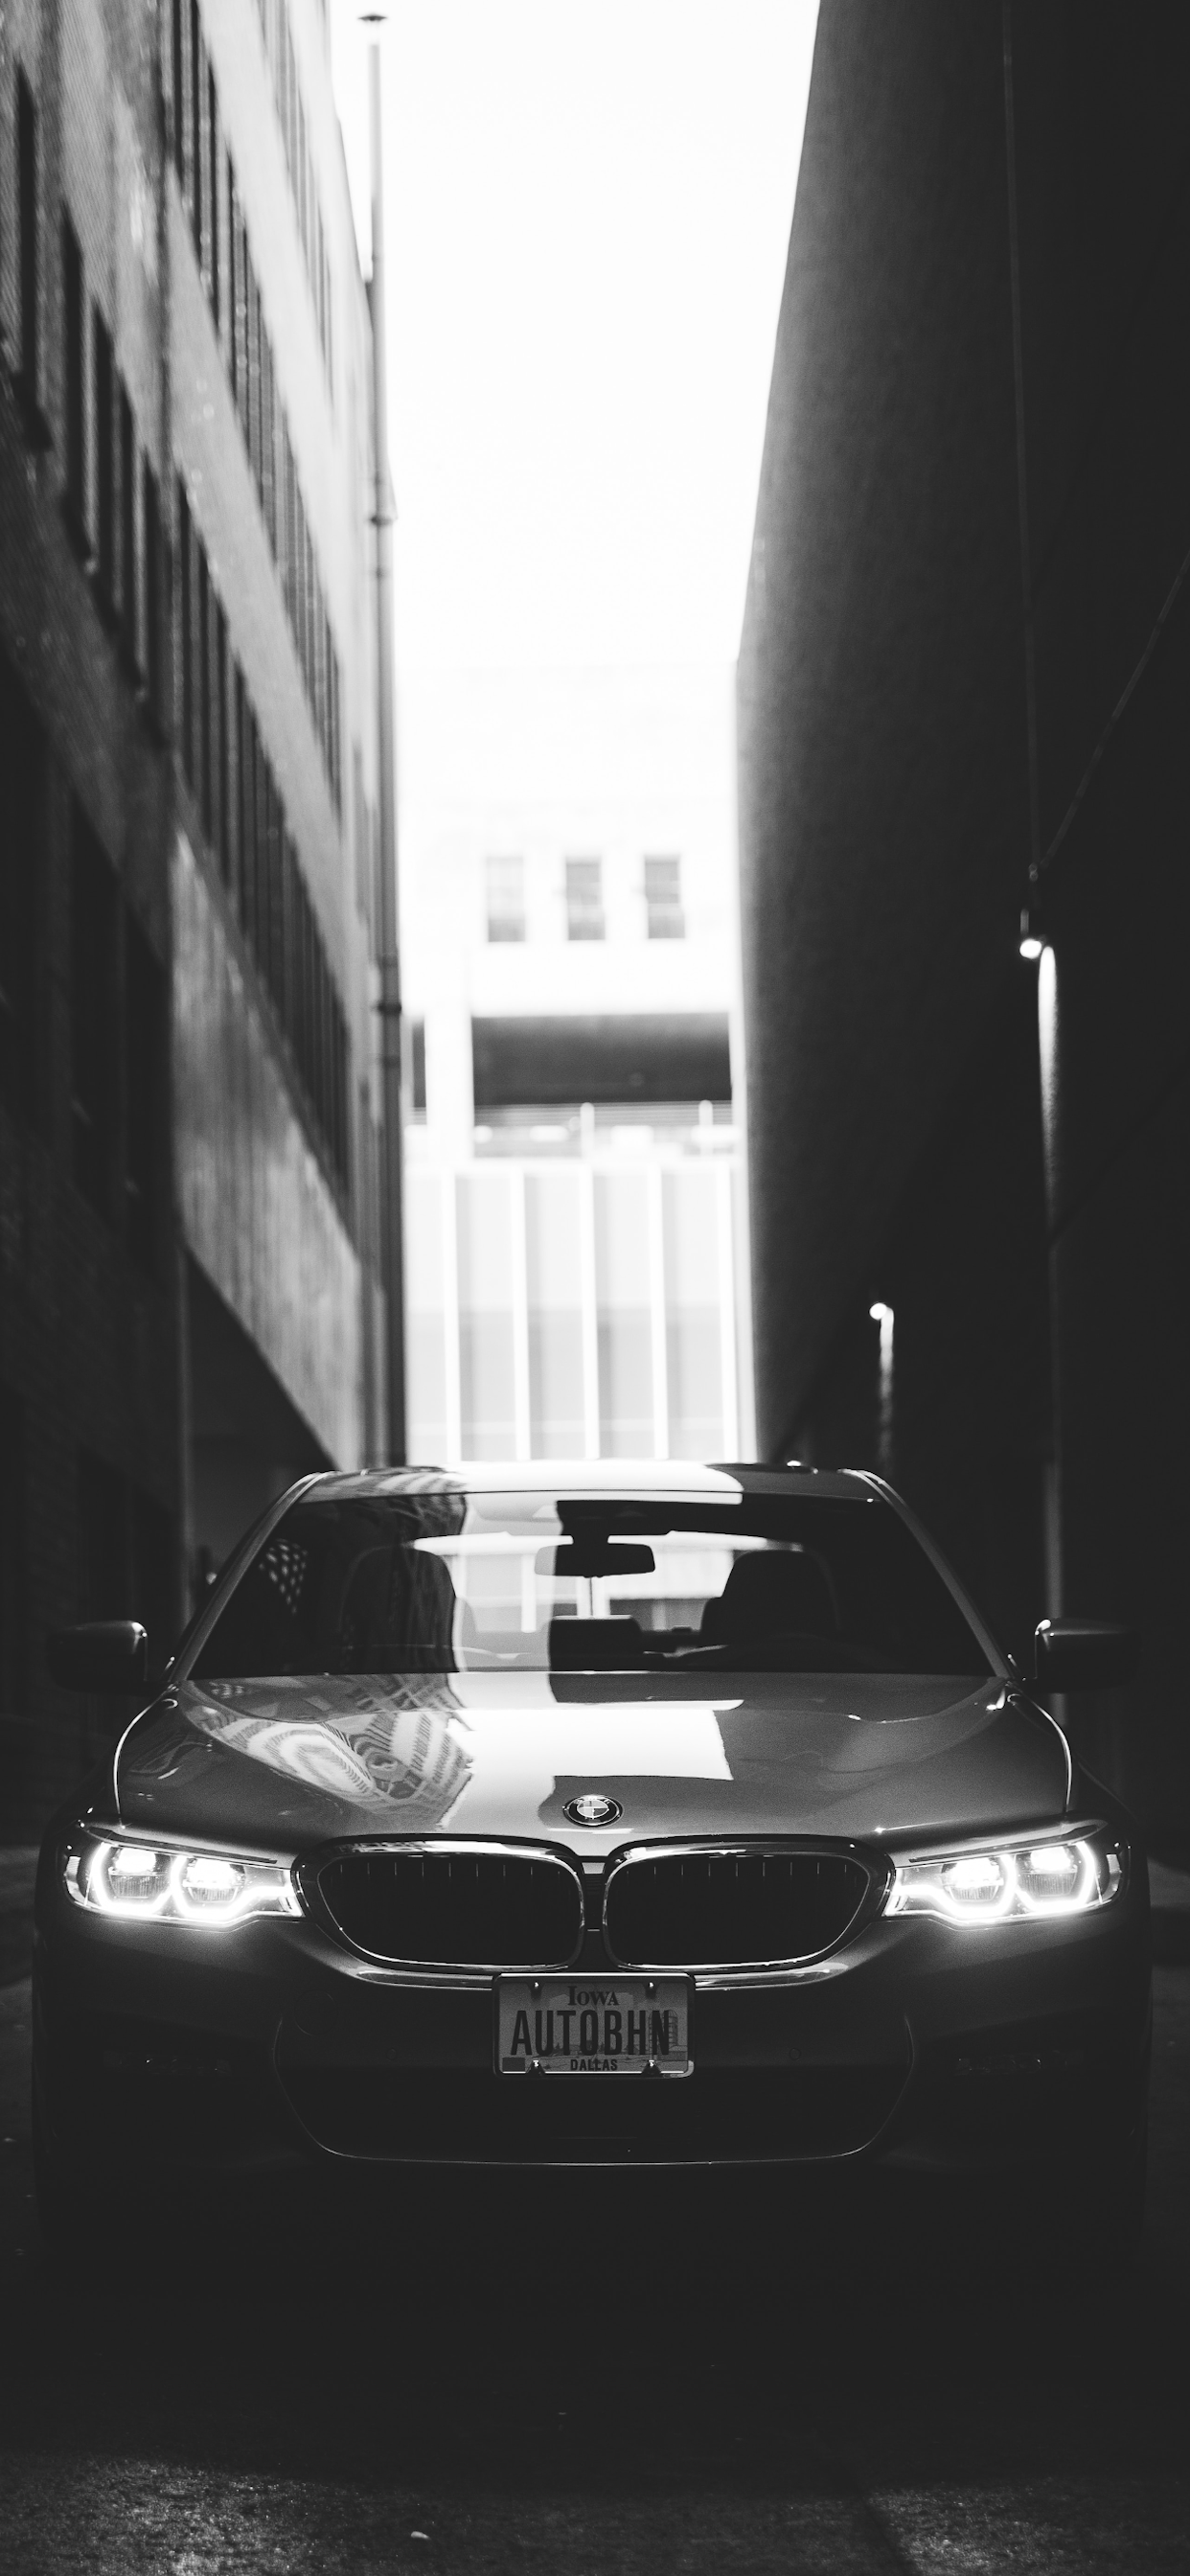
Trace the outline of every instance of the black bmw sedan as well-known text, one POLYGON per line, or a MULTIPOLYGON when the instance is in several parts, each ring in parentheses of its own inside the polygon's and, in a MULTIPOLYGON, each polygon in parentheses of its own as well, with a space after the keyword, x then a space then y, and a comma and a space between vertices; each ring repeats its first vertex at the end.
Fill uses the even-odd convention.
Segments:
MULTIPOLYGON (((891 1490, 866 1473, 608 1464, 320 1475, 293 1487, 231 1559, 115 1753, 46 1832, 36 1904, 34 2108, 39 2200, 50 2235, 78 2226, 113 2176, 186 2174, 245 2181, 386 2167, 839 2167, 980 2178, 1016 2173, 1091 2196, 1100 2226, 1124 2243, 1138 2231, 1143 2194, 1150 1976, 1146 1863, 1128 1816, 1078 1765, 1040 1693, 1127 1678, 1135 1647, 1127 1632, 1083 1622, 1043 1623, 1028 1679, 1001 1649, 927 1537, 891 1490)), ((59 1633, 51 1657, 61 1680, 145 1695, 148 1645, 142 1628, 119 1623, 59 1633)))

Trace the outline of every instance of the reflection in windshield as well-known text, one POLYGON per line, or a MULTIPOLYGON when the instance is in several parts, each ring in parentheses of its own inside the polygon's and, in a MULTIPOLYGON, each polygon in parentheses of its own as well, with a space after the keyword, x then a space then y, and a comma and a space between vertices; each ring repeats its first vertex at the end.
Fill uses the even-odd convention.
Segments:
POLYGON ((666 1495, 578 1496, 519 1493, 322 1494, 315 1486, 286 1511, 224 1602, 192 1665, 194 1679, 542 1670, 557 1675, 608 1672, 910 1672, 984 1676, 989 1662, 946 1582, 900 1516, 878 1496, 666 1495))
POLYGON ((213 1682, 187 1699, 188 1723, 218 1742, 291 1777, 390 1818, 399 1809, 402 1830, 438 1826, 467 1785, 473 1757, 462 1733, 467 1723, 448 1685, 426 1679, 361 1676, 355 1683, 337 1682, 333 1699, 321 1699, 309 1680, 299 1690, 279 1679, 267 1695, 234 1682, 213 1682), (236 1705, 250 1696, 250 1706, 236 1705))

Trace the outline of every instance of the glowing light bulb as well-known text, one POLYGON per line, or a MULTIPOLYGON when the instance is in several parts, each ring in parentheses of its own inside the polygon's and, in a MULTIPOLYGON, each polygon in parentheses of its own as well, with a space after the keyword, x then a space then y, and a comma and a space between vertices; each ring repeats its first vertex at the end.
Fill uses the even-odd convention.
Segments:
POLYGON ((110 1864, 110 1874, 115 1877, 131 1880, 153 1877, 157 1870, 157 1856, 155 1852, 143 1847, 127 1846, 115 1851, 110 1864))
POLYGON ((1026 962, 1036 962, 1041 958, 1046 944, 1034 915, 1025 907, 1020 915, 1019 953, 1026 962))
POLYGON ((953 1863, 944 1874, 948 1893, 966 1903, 992 1901, 1000 1895, 1004 1886, 1004 1872, 1001 1864, 992 1854, 966 1856, 953 1863))
POLYGON ((1027 1866, 1032 1874, 1050 1877, 1063 1877, 1073 1879, 1077 1874, 1079 1864, 1077 1854, 1068 1846, 1050 1846, 1033 1849, 1027 1854, 1027 1866))
POLYGON ((226 1906, 233 1902, 239 1891, 243 1875, 242 1870, 233 1863, 215 1856, 198 1855, 188 1860, 182 1873, 182 1887, 186 1898, 204 1906, 226 1906))

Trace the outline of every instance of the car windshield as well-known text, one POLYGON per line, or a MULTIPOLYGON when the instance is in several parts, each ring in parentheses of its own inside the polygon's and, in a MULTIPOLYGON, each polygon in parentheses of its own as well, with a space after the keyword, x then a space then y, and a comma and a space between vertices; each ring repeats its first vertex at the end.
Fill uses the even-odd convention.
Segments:
POLYGON ((442 1491, 344 1495, 341 1488, 308 1491, 282 1514, 228 1595, 191 1665, 194 1680, 325 1674, 527 1670, 555 1672, 857 1671, 987 1676, 989 1660, 946 1582, 896 1510, 870 1491, 849 1498, 754 1495, 584 1495, 442 1491))

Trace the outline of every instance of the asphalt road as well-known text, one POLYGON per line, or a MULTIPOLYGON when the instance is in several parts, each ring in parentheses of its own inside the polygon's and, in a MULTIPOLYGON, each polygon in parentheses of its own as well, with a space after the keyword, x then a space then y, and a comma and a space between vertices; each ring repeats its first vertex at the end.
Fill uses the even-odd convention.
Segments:
POLYGON ((6 2574, 268 2571, 554 2576, 860 2575, 860 2571, 1185 2574, 1190 2558, 1190 1967, 1158 1969, 1150 2221, 1140 2271, 1123 2293, 1103 2280, 1090 2245, 1074 2289, 1046 2269, 1017 2282, 976 2237, 855 2242, 793 2191, 775 2205, 747 2184, 713 2197, 626 2176, 618 2197, 586 2178, 481 2200, 461 2181, 431 2200, 396 2180, 378 2203, 351 2213, 331 2260, 308 2238, 265 2248, 249 2239, 211 2251, 182 2198, 168 2219, 116 2224, 74 2279, 54 2278, 42 2259, 33 2214, 27 2116, 28 1985, 0 1990, 0 2563, 6 2574))

